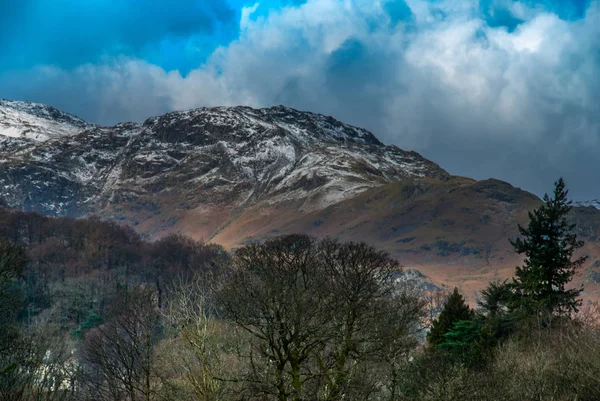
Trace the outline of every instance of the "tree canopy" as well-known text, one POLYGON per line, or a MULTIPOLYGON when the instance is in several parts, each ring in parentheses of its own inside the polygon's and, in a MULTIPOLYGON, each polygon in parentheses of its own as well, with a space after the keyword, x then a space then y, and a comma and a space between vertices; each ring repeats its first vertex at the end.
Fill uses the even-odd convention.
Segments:
POLYGON ((433 321, 431 329, 427 336, 427 340, 430 345, 437 346, 444 342, 444 335, 450 331, 457 322, 465 320, 469 320, 473 317, 473 313, 470 308, 466 303, 463 297, 456 286, 453 291, 449 296, 444 307, 437 319, 433 321))

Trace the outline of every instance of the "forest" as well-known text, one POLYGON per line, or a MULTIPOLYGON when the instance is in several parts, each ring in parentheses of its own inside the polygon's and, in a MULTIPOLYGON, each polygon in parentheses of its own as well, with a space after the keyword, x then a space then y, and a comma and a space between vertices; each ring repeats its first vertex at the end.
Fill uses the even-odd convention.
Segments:
POLYGON ((331 238, 320 239, 301 234, 283 236, 247 244, 229 253, 221 247, 175 234, 150 242, 126 227, 94 218, 52 218, 29 212, 0 208, 0 401, 144 401, 275 400, 283 401, 392 400, 600 400, 600 310, 594 305, 581 305, 581 288, 573 288, 570 280, 587 259, 579 251, 583 244, 568 217, 571 206, 562 178, 541 206, 529 213, 529 223, 511 243, 524 260, 512 279, 490 283, 470 306, 457 289, 449 293, 432 293, 398 277, 402 267, 389 254, 365 243, 341 242, 331 238))

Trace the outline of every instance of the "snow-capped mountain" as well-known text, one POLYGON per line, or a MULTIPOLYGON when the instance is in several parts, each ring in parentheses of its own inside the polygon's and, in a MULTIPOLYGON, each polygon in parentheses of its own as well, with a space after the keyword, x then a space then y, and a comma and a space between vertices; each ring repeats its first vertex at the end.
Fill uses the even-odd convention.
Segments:
POLYGON ((72 115, 43 104, 18 101, 12 101, 0 99, 0 137, 19 138, 41 142, 64 136, 76 134, 86 129, 94 128, 94 126, 72 115))
POLYGON ((594 207, 598 209, 600 209, 600 199, 594 199, 594 200, 574 202, 574 206, 589 207, 594 207))
POLYGON ((294 201, 299 212, 318 210, 370 188, 412 177, 423 177, 446 181, 450 175, 434 163, 415 153, 384 145, 366 130, 341 123, 333 118, 280 106, 258 110, 246 107, 203 108, 150 118, 142 124, 125 123, 110 127, 96 127, 49 107, 19 102, 5 102, 2 110, 14 110, 0 115, 0 124, 21 127, 19 137, 34 138, 38 141, 20 141, 8 137, 10 145, 0 156, 0 196, 10 205, 49 214, 79 216, 90 212, 136 224, 147 222, 149 232, 155 231, 157 224, 174 224, 188 215, 201 216, 214 231, 238 211, 256 203, 278 204, 294 201), (39 124, 35 136, 31 121, 43 121, 48 129, 39 124))

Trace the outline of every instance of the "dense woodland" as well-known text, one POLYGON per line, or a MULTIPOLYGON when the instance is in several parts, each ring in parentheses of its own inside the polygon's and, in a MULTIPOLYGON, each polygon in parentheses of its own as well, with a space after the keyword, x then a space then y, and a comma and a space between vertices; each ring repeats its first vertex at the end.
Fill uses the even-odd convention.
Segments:
POLYGON ((247 245, 230 254, 220 247, 173 235, 154 242, 144 241, 131 229, 96 219, 60 219, 0 208, 0 401, 91 400, 121 401, 296 400, 600 400, 600 328, 598 311, 579 302, 580 290, 568 285, 585 258, 577 252, 583 246, 566 216, 571 208, 563 181, 557 181, 553 194, 544 198, 544 204, 530 214, 530 222, 511 243, 525 261, 512 279, 488 284, 476 308, 471 308, 456 288, 451 294, 430 294, 397 277, 401 267, 388 254, 364 243, 347 243, 301 235, 289 235, 247 245))

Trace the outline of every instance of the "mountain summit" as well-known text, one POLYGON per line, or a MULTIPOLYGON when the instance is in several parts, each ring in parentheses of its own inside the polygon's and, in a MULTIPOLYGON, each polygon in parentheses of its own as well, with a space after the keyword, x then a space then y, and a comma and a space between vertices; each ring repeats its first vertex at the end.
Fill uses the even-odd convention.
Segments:
POLYGON ((43 104, 20 101, 13 101, 0 99, 0 137, 18 138, 32 140, 41 142, 60 137, 76 134, 84 130, 92 128, 94 125, 88 123, 77 117, 43 104))
POLYGON ((576 206, 585 207, 594 207, 598 209, 600 209, 600 199, 592 199, 594 200, 582 201, 574 202, 575 207, 576 206))
POLYGON ((125 123, 110 127, 97 127, 47 106, 4 101, 0 123, 11 126, 10 144, 5 144, 0 167, 0 194, 9 205, 53 215, 79 216, 91 213, 137 225, 144 223, 144 231, 153 234, 189 214, 212 220, 203 234, 208 235, 241 210, 259 202, 277 203, 294 201, 300 212, 318 210, 374 187, 415 177, 446 180, 451 176, 437 165, 416 153, 383 144, 369 131, 342 123, 330 117, 280 106, 258 110, 247 107, 204 108, 167 114, 146 120, 143 124, 125 123))

